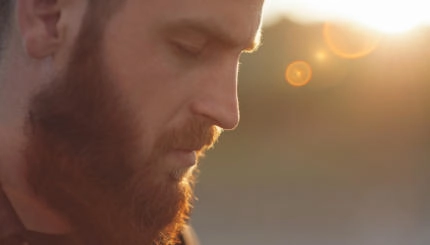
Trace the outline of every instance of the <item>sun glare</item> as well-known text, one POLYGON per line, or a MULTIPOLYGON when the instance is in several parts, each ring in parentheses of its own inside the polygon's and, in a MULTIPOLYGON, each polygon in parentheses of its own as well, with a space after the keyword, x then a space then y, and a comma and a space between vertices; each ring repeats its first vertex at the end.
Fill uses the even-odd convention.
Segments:
POLYGON ((352 12, 350 14, 352 20, 385 33, 400 33, 405 32, 425 23, 428 18, 428 14, 423 11, 428 7, 423 5, 424 0, 419 2, 412 0, 408 1, 367 1, 368 3, 364 5, 358 5, 356 13, 352 12))
POLYGON ((285 78, 288 83, 293 86, 298 87, 304 86, 309 83, 312 77, 312 69, 310 65, 307 62, 303 61, 295 61, 288 65, 288 66, 285 73, 285 78))
POLYGON ((350 25, 344 25, 329 23, 325 23, 323 31, 324 39, 327 45, 332 52, 338 56, 343 58, 350 59, 355 59, 363 57, 369 55, 377 47, 381 37, 376 33, 362 28, 349 26, 350 25))
POLYGON ((281 13, 281 10, 290 17, 299 21, 305 22, 324 21, 336 21, 341 20, 360 24, 383 33, 394 34, 403 33, 417 27, 424 25, 430 25, 430 14, 427 13, 430 6, 430 2, 426 0, 367 0, 274 0, 273 7, 268 6, 268 16, 271 13, 281 13))
POLYGON ((315 59, 320 62, 324 62, 327 58, 327 53, 325 52, 326 51, 320 50, 316 52, 315 55, 315 59))

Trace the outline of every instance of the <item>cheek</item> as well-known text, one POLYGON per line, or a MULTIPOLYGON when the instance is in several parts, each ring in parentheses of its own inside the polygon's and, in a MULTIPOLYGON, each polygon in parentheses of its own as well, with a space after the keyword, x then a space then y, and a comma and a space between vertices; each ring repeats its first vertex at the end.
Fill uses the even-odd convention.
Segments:
POLYGON ((112 42, 111 44, 107 44, 104 53, 105 57, 104 61, 109 73, 125 104, 135 117, 139 130, 144 137, 141 140, 142 148, 146 151, 151 151, 157 138, 166 130, 181 121, 187 116, 186 110, 190 95, 190 90, 189 86, 183 86, 188 82, 177 73, 178 67, 174 64, 165 47, 161 47, 160 44, 140 43, 139 44, 132 42, 119 46, 112 42))

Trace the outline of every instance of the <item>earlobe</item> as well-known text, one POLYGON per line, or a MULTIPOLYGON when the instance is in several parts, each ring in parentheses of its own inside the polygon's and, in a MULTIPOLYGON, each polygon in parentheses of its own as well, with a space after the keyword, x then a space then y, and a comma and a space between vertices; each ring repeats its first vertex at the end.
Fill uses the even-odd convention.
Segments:
POLYGON ((53 55, 59 48, 61 37, 58 23, 61 15, 61 11, 59 5, 60 0, 17 0, 17 19, 20 32, 22 37, 24 49, 31 58, 40 59, 53 55))

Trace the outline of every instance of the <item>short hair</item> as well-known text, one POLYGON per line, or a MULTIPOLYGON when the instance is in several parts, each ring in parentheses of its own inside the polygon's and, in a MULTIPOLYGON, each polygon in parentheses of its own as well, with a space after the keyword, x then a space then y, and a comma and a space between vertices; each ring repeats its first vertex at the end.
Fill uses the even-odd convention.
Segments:
POLYGON ((6 41, 11 20, 12 12, 12 8, 14 4, 14 0, 0 0, 0 58, 1 56, 1 52, 3 49, 6 41))

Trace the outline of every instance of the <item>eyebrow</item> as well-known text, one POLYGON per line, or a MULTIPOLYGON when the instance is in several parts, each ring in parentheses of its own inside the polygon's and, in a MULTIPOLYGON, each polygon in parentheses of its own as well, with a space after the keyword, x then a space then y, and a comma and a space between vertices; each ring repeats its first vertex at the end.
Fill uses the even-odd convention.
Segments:
POLYGON ((242 47, 243 52, 250 53, 255 52, 259 47, 261 43, 261 32, 262 31, 258 30, 254 37, 246 41, 240 41, 231 34, 231 32, 226 30, 219 25, 213 22, 207 21, 199 21, 188 19, 183 19, 170 24, 169 25, 168 30, 189 30, 204 34, 205 35, 212 39, 214 39, 223 44, 227 46, 234 47, 242 47))

